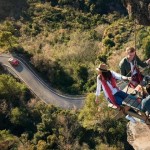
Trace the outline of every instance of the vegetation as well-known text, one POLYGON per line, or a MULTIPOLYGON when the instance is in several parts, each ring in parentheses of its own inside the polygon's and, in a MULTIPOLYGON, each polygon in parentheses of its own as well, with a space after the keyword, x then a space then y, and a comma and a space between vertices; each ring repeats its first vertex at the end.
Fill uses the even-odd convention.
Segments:
MULTIPOLYGON (((134 23, 125 16, 126 12, 121 10, 122 6, 119 0, 115 2, 118 4, 117 8, 108 0, 107 2, 101 1, 60 1, 28 1, 29 6, 20 19, 16 21, 11 19, 6 20, 0 24, 0 37, 1 41, 0 43, 2 50, 14 51, 18 53, 22 53, 30 59, 32 64, 51 85, 62 92, 72 94, 83 94, 86 92, 90 92, 93 90, 92 85, 95 81, 95 72, 93 69, 102 61, 108 63, 113 64, 114 68, 111 68, 118 71, 118 63, 120 59, 112 63, 111 56, 115 53, 122 50, 125 44, 132 44, 134 37, 134 23), (107 12, 104 10, 97 9, 100 5, 103 8, 107 8, 107 12), (110 5, 114 12, 110 14, 110 5), (80 69, 80 76, 78 73, 80 69), (107 15, 103 13, 109 13, 107 15)), ((148 57, 148 46, 146 40, 149 31, 147 28, 145 33, 143 28, 138 27, 139 37, 140 40, 139 49, 145 48, 145 57, 148 57), (140 37, 142 37, 142 41, 140 37)))
MULTIPOLYGON (((11 94, 10 90, 4 100, 3 94, 1 94, 0 105, 0 123, 0 147, 3 147, 3 149, 9 149, 9 147, 20 149, 41 149, 45 150, 54 149, 92 149, 100 149, 104 147, 116 149, 119 147, 123 150, 123 144, 126 140, 125 127, 126 122, 124 120, 116 121, 112 119, 114 111, 107 109, 107 106, 102 97, 101 105, 104 107, 99 107, 99 106, 94 103, 94 95, 90 93, 88 97, 87 97, 85 106, 81 111, 75 110, 64 110, 60 108, 57 108, 51 105, 47 105, 39 101, 34 98, 30 99, 23 98, 18 99, 18 104, 14 102, 14 97, 10 98, 11 94), (99 111, 96 110, 100 108, 99 111)), ((19 83, 11 77, 7 75, 0 75, 0 85, 3 85, 3 78, 13 81, 8 84, 3 88, 13 88, 14 85, 18 85, 18 90, 20 90, 20 94, 24 93, 24 88, 22 88, 23 84, 19 83)), ((1 87, 1 93, 5 93, 5 89, 4 92, 1 87)), ((16 94, 17 90, 13 92, 16 94)))
POLYGON ((135 45, 139 54, 145 59, 150 57, 150 27, 145 27, 136 25, 136 31, 134 22, 128 18, 127 14, 120 0, 79 0, 25 0, 19 3, 14 1, 18 8, 14 7, 10 7, 10 12, 15 16, 4 16, 0 23, 0 52, 14 52, 18 54, 23 54, 24 57, 29 60, 30 64, 44 79, 48 81, 51 86, 63 93, 74 94, 84 94, 88 92, 84 107, 80 110, 65 110, 57 108, 52 105, 45 105, 32 95, 25 85, 18 80, 5 73, 2 66, 0 66, 0 142, 0 146, 4 149, 21 149, 38 150, 61 149, 69 150, 74 149, 107 149, 116 150, 126 149, 133 149, 127 144, 126 133, 126 120, 122 119, 117 121, 113 119, 115 112, 108 108, 103 96, 100 96, 101 101, 99 105, 94 103, 95 95, 94 95, 96 84, 96 74, 95 69, 101 61, 108 64, 110 68, 119 72, 118 63, 125 56, 124 51, 126 46, 135 45), (22 12, 15 13, 21 7, 22 12))
MULTIPOLYGON (((62 92, 73 94, 82 94, 86 92, 92 91, 91 87, 91 83, 94 83, 93 72, 93 68, 95 68, 95 60, 97 60, 97 56, 95 55, 99 53, 99 43, 101 42, 103 35, 100 30, 104 24, 110 24, 121 16, 126 13, 120 1, 119 0, 115 0, 114 3, 117 2, 118 6, 114 5, 110 8, 112 2, 108 0, 105 3, 103 0, 93 1, 52 1, 28 0, 28 9, 23 13, 19 20, 8 19, 1 23, 0 27, 0 31, 1 44, 2 50, 14 51, 18 53, 22 53, 31 58, 31 61, 34 67, 50 82, 53 87, 58 89, 62 92), (110 18, 102 14, 107 13, 115 10, 119 10, 122 14, 116 12, 110 18), (80 71, 80 75, 78 74, 80 71)), ((115 43, 108 39, 111 43, 111 48, 115 43)))

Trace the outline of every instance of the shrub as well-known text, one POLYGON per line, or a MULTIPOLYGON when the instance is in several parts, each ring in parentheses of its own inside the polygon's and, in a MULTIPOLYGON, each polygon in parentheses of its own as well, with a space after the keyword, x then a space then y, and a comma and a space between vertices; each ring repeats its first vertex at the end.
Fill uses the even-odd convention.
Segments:
POLYGON ((98 57, 98 58, 101 62, 106 63, 107 61, 108 55, 106 54, 100 54, 98 57))
POLYGON ((145 52, 145 56, 146 58, 150 58, 150 36, 146 37, 148 38, 144 38, 143 43, 143 47, 145 52))
POLYGON ((106 37, 102 42, 103 42, 105 46, 109 48, 115 46, 114 40, 113 42, 110 38, 106 37))

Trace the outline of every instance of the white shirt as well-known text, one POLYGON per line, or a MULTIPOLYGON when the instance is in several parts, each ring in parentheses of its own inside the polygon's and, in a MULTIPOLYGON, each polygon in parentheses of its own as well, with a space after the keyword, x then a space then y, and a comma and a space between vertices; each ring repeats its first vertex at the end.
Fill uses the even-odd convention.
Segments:
POLYGON ((135 68, 134 70, 134 66, 132 62, 129 62, 131 67, 131 71, 132 75, 135 75, 137 72, 135 68))
MULTIPOLYGON (((103 85, 102 84, 101 80, 99 78, 99 74, 97 77, 97 86, 95 95, 98 96, 100 95, 101 91, 101 86, 103 90, 106 97, 107 99, 108 97, 108 95, 103 85)), ((122 80, 123 75, 122 77, 122 75, 117 73, 113 71, 111 71, 112 75, 115 79, 122 80)), ((118 89, 113 87, 110 83, 110 82, 107 81, 107 83, 109 87, 112 92, 113 96, 116 92, 117 94, 118 89)))

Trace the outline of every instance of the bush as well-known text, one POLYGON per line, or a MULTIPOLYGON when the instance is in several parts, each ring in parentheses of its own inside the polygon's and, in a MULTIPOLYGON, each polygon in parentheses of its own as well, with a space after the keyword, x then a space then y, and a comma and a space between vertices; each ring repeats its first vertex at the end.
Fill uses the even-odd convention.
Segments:
POLYGON ((145 56, 148 58, 150 58, 150 39, 149 39, 146 44, 145 49, 145 56))
POLYGON ((100 54, 98 57, 98 61, 99 60, 104 63, 107 63, 108 55, 107 56, 107 52, 106 49, 104 54, 100 54))
POLYGON ((144 37, 143 43, 143 47, 145 52, 145 56, 146 58, 150 58, 150 36, 149 36, 145 38, 144 37))
POLYGON ((102 42, 103 42, 105 46, 109 48, 115 46, 114 40, 113 42, 110 38, 106 37, 102 42))

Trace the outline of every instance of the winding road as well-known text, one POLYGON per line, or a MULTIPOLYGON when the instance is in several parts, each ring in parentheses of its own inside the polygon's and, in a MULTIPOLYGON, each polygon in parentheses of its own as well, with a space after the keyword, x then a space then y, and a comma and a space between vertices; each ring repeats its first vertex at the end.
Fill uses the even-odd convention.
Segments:
POLYGON ((73 96, 69 95, 69 96, 62 95, 54 91, 46 82, 42 80, 28 64, 24 59, 15 55, 14 57, 18 59, 20 63, 17 67, 13 67, 8 61, 9 58, 13 56, 9 55, 10 54, 0 54, 0 63, 7 68, 8 71, 14 75, 20 78, 35 95, 46 103, 55 105, 55 106, 67 109, 74 108, 82 108, 84 104, 85 97, 83 96, 79 97, 77 96, 73 96))

